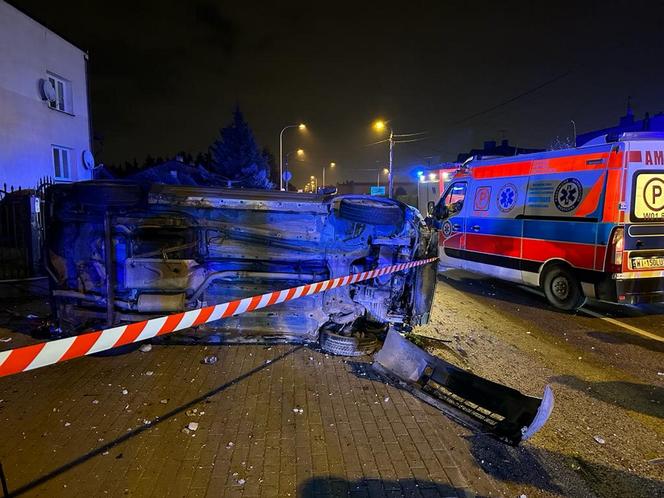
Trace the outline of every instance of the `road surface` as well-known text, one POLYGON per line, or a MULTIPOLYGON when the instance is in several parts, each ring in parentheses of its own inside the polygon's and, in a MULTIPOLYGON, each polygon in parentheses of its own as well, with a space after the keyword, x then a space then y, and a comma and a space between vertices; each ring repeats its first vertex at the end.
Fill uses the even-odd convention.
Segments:
POLYGON ((432 321, 418 333, 443 339, 448 346, 438 350, 440 354, 480 375, 509 385, 529 394, 540 396, 545 385, 550 384, 555 392, 556 404, 549 422, 535 437, 518 448, 509 448, 482 436, 467 435, 468 447, 485 472, 503 484, 505 496, 618 496, 643 497, 664 496, 664 359, 664 306, 630 307, 591 302, 577 313, 560 312, 550 307, 536 291, 457 270, 450 270, 440 275, 432 321))

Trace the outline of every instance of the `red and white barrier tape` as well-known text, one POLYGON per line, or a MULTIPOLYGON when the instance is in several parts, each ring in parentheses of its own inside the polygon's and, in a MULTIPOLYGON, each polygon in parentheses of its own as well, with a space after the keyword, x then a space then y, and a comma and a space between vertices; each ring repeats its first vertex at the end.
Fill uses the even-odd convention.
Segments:
POLYGON ((219 304, 142 321, 98 331, 17 348, 0 352, 0 377, 34 369, 95 353, 195 326, 307 296, 388 274, 435 262, 438 258, 428 259, 393 265, 382 268, 263 294, 219 304))

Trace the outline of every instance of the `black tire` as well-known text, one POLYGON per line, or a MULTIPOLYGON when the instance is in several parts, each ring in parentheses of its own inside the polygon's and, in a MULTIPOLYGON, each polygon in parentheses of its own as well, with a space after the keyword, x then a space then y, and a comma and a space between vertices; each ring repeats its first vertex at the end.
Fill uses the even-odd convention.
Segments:
POLYGON ((578 309, 584 304, 586 299, 584 295, 579 281, 571 270, 564 266, 556 265, 547 269, 542 282, 542 287, 546 297, 550 304, 559 309, 566 311, 570 311, 578 309))
POLYGON ((378 345, 377 337, 372 334, 363 334, 363 337, 350 336, 350 337, 335 334, 329 331, 323 330, 320 334, 320 345, 322 350, 328 353, 340 356, 359 356, 368 355, 374 352, 378 345))
POLYGON ((348 220, 366 224, 391 225, 399 225, 402 223, 404 216, 402 209, 398 205, 369 199, 342 199, 340 203, 339 212, 339 217, 348 220))
POLYGON ((77 201, 87 206, 102 208, 115 208, 132 207, 138 204, 141 199, 141 190, 139 185, 132 183, 105 181, 94 181, 92 182, 83 182, 74 184, 74 190, 77 201))

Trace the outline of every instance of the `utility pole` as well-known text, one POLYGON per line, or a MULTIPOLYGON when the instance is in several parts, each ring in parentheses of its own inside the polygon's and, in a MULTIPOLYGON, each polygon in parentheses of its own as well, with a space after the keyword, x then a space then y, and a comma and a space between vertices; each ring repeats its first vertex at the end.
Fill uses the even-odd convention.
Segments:
MULTIPOLYGON (((415 142, 426 139, 422 135, 426 135, 426 132, 422 132, 402 134, 394 134, 392 127, 389 123, 389 121, 378 120, 374 122, 373 127, 375 130, 380 132, 384 130, 390 131, 387 141, 389 144, 389 161, 387 198, 393 198, 394 192, 394 172, 393 168, 394 158, 394 145, 397 143, 404 143, 415 142)), ((375 143, 384 143, 386 140, 383 140, 375 143)))
MULTIPOLYGON (((393 160, 394 138, 393 131, 390 126, 389 145, 389 162, 388 185, 388 198, 393 198, 393 160)), ((379 174, 380 177, 380 171, 379 174)))

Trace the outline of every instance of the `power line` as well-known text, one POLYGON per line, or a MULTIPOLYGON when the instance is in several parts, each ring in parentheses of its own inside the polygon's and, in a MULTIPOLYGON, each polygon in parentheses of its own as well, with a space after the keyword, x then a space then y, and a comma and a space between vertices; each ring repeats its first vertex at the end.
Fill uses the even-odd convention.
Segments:
POLYGON ((541 84, 511 98, 491 107, 473 114, 465 117, 457 121, 450 123, 450 125, 457 125, 468 121, 477 117, 488 113, 499 108, 507 105, 515 101, 533 93, 571 74, 573 72, 571 69, 541 84))

